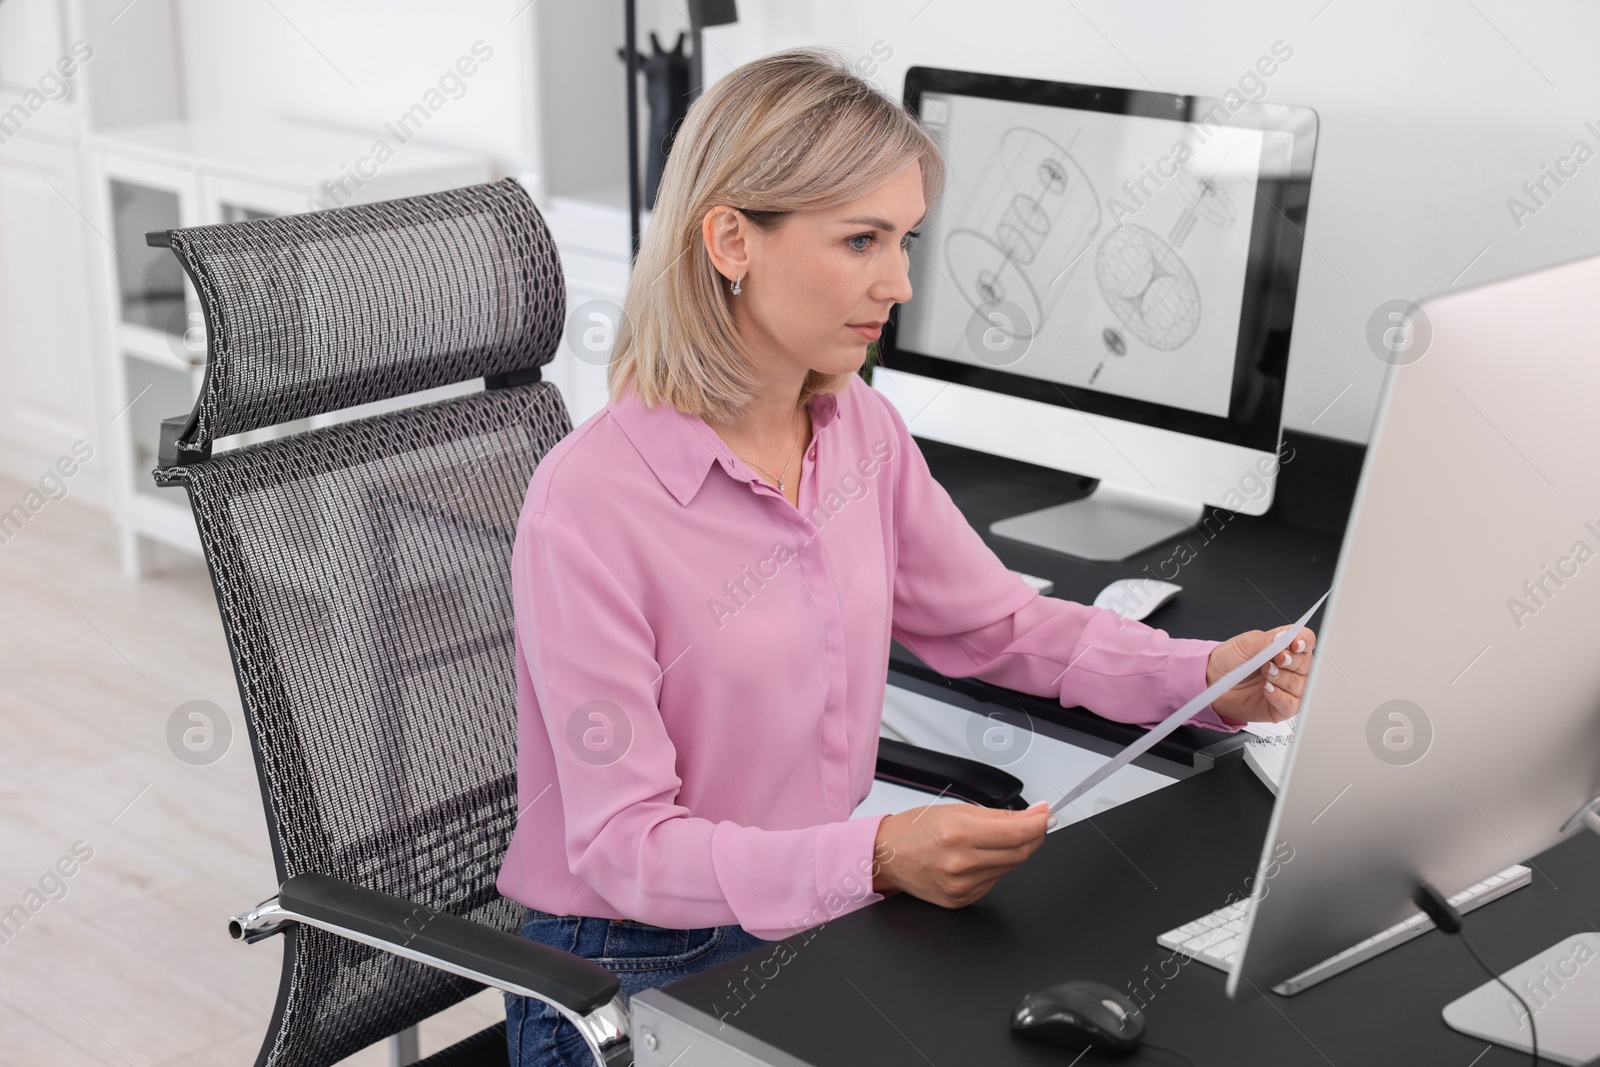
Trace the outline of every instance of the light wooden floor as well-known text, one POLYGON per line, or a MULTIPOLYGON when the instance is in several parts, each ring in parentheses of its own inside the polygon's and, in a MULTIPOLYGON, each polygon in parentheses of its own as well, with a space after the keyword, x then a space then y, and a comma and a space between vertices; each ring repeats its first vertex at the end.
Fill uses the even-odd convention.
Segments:
MULTIPOLYGON (((174 566, 139 583, 122 577, 109 517, 70 498, 48 504, 16 538, 0 545, 0 913, 19 903, 80 840, 93 854, 15 936, 0 945, 0 1066, 192 1067, 253 1065, 273 1005, 282 955, 279 938, 248 946, 227 938, 226 919, 274 893, 275 881, 255 776, 215 603, 201 562, 173 554, 174 566), (167 748, 164 727, 176 706, 193 699, 210 700, 230 713, 236 733, 222 760, 201 768, 180 762, 167 748)), ((489 990, 423 1024, 422 1052, 429 1054, 503 1017, 499 994, 489 990)), ((379 1045, 344 1062, 365 1067, 388 1065, 388 1052, 379 1045)), ((0 477, 0 511, 21 499, 27 487, 0 477)))

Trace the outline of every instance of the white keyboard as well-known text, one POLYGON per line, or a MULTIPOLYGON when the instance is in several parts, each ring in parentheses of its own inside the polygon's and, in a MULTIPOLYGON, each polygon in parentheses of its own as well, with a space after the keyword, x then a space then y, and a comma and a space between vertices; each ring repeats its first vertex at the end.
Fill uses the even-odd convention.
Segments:
POLYGON ((1041 594, 1048 595, 1053 591, 1053 580, 1042 578, 1012 569, 1012 573, 1017 575, 1030 585, 1039 590, 1041 594))
MULTIPOLYGON (((1249 899, 1223 907, 1198 920, 1159 936, 1157 944, 1227 972, 1238 957, 1249 899)), ((1274 986, 1274 991, 1283 995, 1292 995, 1350 968, 1433 928, 1434 922, 1420 911, 1409 918, 1274 986)), ((1448 898, 1450 903, 1462 914, 1531 883, 1531 870, 1526 866, 1514 865, 1448 898)))

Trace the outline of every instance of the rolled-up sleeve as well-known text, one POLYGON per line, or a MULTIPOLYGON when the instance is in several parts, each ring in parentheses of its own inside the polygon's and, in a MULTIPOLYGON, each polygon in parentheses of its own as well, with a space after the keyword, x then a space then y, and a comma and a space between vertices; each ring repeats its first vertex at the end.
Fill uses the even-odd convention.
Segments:
MULTIPOLYGON (((898 431, 897 449, 903 459, 896 491, 897 560, 892 617, 894 636, 932 668, 950 677, 977 677, 1015 690, 1058 699, 1064 707, 1082 706, 1108 719, 1140 725, 1155 724, 1206 688, 1207 662, 1216 641, 1180 638, 1108 610, 1040 594, 1005 566, 971 526, 932 474, 897 410, 885 400, 898 431)), ((1232 733, 1240 726, 1223 721, 1209 704, 1191 719, 1194 724, 1232 733)))
POLYGON ((523 514, 512 554, 516 641, 528 664, 540 714, 552 748, 565 822, 565 858, 571 871, 622 914, 642 922, 679 929, 736 923, 759 937, 780 938, 883 898, 871 890, 871 864, 879 818, 864 818, 778 831, 697 817, 679 802, 675 750, 658 706, 663 665, 658 661, 655 636, 643 611, 607 567, 572 529, 545 512, 523 514))

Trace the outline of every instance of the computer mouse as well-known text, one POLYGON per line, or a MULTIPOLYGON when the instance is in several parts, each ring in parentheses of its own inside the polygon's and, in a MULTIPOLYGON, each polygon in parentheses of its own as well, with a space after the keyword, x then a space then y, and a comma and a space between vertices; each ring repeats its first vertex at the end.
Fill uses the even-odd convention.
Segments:
POLYGON ((1141 620, 1181 591, 1182 587, 1172 583, 1146 578, 1133 578, 1113 581, 1103 589, 1094 601, 1094 606, 1111 610, 1126 618, 1141 620))
POLYGON ((1064 1049, 1081 1050, 1086 1046, 1102 1052, 1127 1053, 1137 1048, 1145 1036, 1145 1020, 1128 998, 1108 986, 1090 981, 1077 980, 1060 983, 1029 993, 1020 1000, 1013 1010, 1010 1028, 1024 1038, 1064 1049))

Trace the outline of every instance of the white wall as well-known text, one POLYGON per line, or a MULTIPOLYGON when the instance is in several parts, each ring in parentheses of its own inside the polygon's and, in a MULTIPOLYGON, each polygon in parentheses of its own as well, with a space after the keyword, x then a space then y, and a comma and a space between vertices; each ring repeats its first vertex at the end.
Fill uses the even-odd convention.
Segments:
MULTIPOLYGON (((416 102, 473 42, 482 39, 495 53, 466 83, 466 91, 438 111, 418 140, 488 154, 500 175, 515 175, 541 199, 548 179, 561 192, 608 186, 613 200, 625 173, 623 60, 618 56, 623 24, 621 0, 332 0, 276 0, 272 3, 217 3, 212 0, 170 0, 180 6, 190 118, 273 116, 374 132, 416 102), (539 147, 546 136, 560 157, 547 163, 539 147)), ((648 55, 650 30, 658 30, 667 49, 686 22, 677 0, 638 0, 637 47, 648 55)), ((641 141, 646 113, 640 81, 641 141)))
MULTIPOLYGON (((1574 0, 1523 7, 1506 0, 1411 0, 1403 8, 1376 0, 1226 0, 1222 2, 1061 0, 743 0, 738 25, 707 30, 707 79, 759 55, 798 44, 829 43, 864 56, 892 49, 874 79, 897 96, 908 65, 934 65, 1112 85, 1220 95, 1278 39, 1295 51, 1268 83, 1268 100, 1314 107, 1322 119, 1286 399, 1287 426, 1359 442, 1367 440, 1384 368, 1363 341, 1367 317, 1379 303, 1395 298, 1415 299, 1600 250, 1600 158, 1589 163, 1536 214, 1515 225, 1505 201, 1582 138, 1600 153, 1600 137, 1584 129, 1586 119, 1600 127, 1600 68, 1592 60, 1600 35, 1600 7, 1574 0)), ((476 38, 496 49, 463 96, 435 116, 426 139, 490 153, 502 173, 538 174, 532 23, 561 27, 578 8, 617 0, 519 0, 277 0, 268 5, 180 0, 191 117, 276 114, 373 130, 415 101, 476 38)), ((670 47, 681 4, 641 0, 639 42, 657 27, 670 47)), ((609 105, 617 129, 594 132, 596 157, 620 160, 621 88, 609 105)), ((584 94, 620 84, 612 52, 593 55, 584 94)), ((562 50, 559 36, 539 48, 562 50)))
POLYGON ((270 116, 332 125, 381 135, 383 122, 392 121, 421 99, 480 38, 494 53, 429 120, 418 141, 483 153, 493 158, 498 176, 536 171, 531 51, 534 0, 275 0, 271 3, 217 3, 213 0, 179 0, 190 118, 247 121, 253 116, 270 116))
POLYGON ((1291 428, 1365 443, 1385 368, 1363 341, 1368 316, 1383 300, 1421 297, 1600 251, 1600 156, 1589 162, 1533 216, 1515 225, 1505 201, 1582 138, 1600 154, 1600 137, 1584 129, 1585 120, 1600 128, 1600 7, 1577 0, 1521 6, 1508 0, 1332 0, 1227 0, 1223 2, 1062 0, 819 0, 781 4, 744 0, 739 25, 708 30, 707 80, 759 55, 800 44, 829 43, 865 57, 886 46, 894 52, 874 78, 897 96, 908 66, 926 65, 1165 91, 1221 95, 1277 39, 1290 44, 1295 55, 1268 81, 1267 100, 1316 108, 1320 132, 1290 363, 1284 422, 1291 428))
MULTIPOLYGON (((618 0, 538 0, 534 13, 538 37, 536 56, 538 94, 548 103, 540 109, 546 155, 542 170, 549 191, 627 207, 625 61, 619 53, 624 31, 623 4, 618 0)), ((651 33, 655 31, 664 51, 672 51, 679 32, 685 33, 684 53, 692 52, 682 6, 675 0, 636 0, 635 48, 644 58, 652 54, 651 33)), ((644 171, 649 135, 644 77, 637 85, 641 176, 644 171)), ((626 240, 618 251, 626 255, 626 240)))
POLYGON ((87 66, 91 84, 104 89, 90 94, 91 125, 97 130, 183 119, 185 112, 184 69, 178 0, 144 0, 133 6, 122 0, 80 0, 82 35, 94 45, 95 55, 87 66), (136 85, 137 91, 125 90, 136 85))

